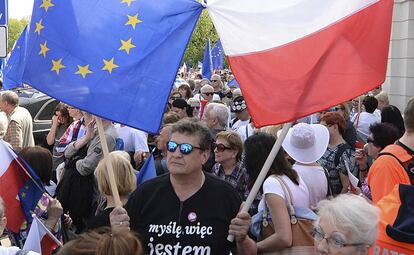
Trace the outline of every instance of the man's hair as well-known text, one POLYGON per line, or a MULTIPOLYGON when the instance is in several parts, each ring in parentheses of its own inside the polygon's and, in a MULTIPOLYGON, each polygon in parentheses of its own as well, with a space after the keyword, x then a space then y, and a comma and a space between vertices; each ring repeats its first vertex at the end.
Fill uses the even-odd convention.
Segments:
POLYGON ((339 231, 343 233, 351 233, 351 238, 350 243, 356 242, 368 245, 374 244, 377 236, 377 227, 379 220, 379 210, 365 199, 359 196, 351 194, 342 194, 330 200, 324 200, 318 203, 318 218, 314 223, 315 227, 319 225, 320 220, 323 220, 324 222, 334 226, 339 231))
POLYGON ((372 113, 376 110, 378 105, 378 101, 375 97, 371 96, 367 96, 363 99, 362 104, 364 105, 366 112, 371 113, 372 113))
POLYGON ((414 132, 414 97, 413 97, 409 100, 404 112, 404 121, 405 129, 410 132, 414 132))
POLYGON ((380 93, 375 96, 375 98, 379 101, 386 103, 384 104, 389 104, 389 100, 388 95, 386 92, 382 91, 380 93))
POLYGON ((210 113, 210 115, 218 120, 220 127, 224 128, 227 126, 228 118, 228 109, 224 104, 220 103, 213 102, 208 104, 207 105, 205 111, 210 113))
POLYGON ((335 125, 335 123, 338 127, 339 132, 342 136, 345 134, 345 130, 346 126, 345 120, 343 116, 337 112, 327 112, 321 117, 320 122, 324 122, 328 125, 335 125))
POLYGON ((2 217, 3 218, 5 214, 5 211, 3 199, 0 197, 0 221, 2 217))
POLYGON ((213 94, 214 90, 214 89, 211 85, 207 84, 203 86, 202 86, 200 90, 200 93, 205 93, 207 89, 208 90, 211 91, 213 94))
POLYGON ((238 152, 236 158, 238 162, 239 160, 240 162, 243 151, 243 143, 238 133, 233 131, 220 131, 216 136, 216 140, 220 138, 225 140, 228 144, 228 145, 232 150, 236 150, 238 152))
MULTIPOLYGON (((109 155, 109 159, 111 162, 114 171, 114 175, 117 188, 120 196, 126 196, 136 189, 136 179, 133 168, 129 161, 125 157, 115 152, 111 152, 109 155)), ((98 165, 94 173, 96 178, 99 190, 103 195, 112 196, 112 194, 110 186, 110 182, 105 160, 101 160, 98 165)))
POLYGON ((200 149, 205 151, 209 151, 211 147, 212 139, 210 132, 207 126, 203 123, 198 120, 185 118, 172 125, 171 134, 178 133, 191 136, 195 136, 199 139, 199 143, 200 149))
POLYGON ((14 107, 18 106, 19 102, 19 98, 17 94, 15 92, 11 91, 6 91, 1 94, 1 100, 14 107))
POLYGON ((386 147, 388 145, 392 144, 401 137, 401 133, 400 132, 396 126, 390 123, 373 123, 369 128, 370 131, 374 139, 374 145, 381 148, 382 149, 386 147))

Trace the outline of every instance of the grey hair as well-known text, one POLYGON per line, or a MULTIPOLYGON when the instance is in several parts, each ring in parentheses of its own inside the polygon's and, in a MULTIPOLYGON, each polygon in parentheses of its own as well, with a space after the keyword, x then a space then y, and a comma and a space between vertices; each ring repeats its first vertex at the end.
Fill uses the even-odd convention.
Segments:
POLYGON ((388 104, 389 103, 389 99, 388 95, 385 91, 381 91, 380 93, 375 96, 375 97, 378 101, 382 101, 388 104))
POLYGON ((203 86, 202 86, 200 90, 201 93, 203 93, 207 90, 210 90, 214 92, 214 89, 211 85, 207 84, 203 86))
POLYGON ((220 126, 224 128, 227 126, 228 116, 228 109, 225 105, 221 103, 216 103, 215 102, 207 104, 205 111, 210 113, 213 117, 217 118, 220 126))
POLYGON ((4 217, 5 213, 4 203, 2 198, 0 196, 0 219, 4 217))
POLYGON ((203 123, 195 119, 185 118, 171 125, 172 129, 171 130, 171 134, 176 133, 178 133, 197 137, 199 140, 199 145, 201 149, 202 150, 206 151, 210 151, 211 146, 212 142, 212 138, 209 130, 207 126, 203 123))
POLYGON ((14 107, 18 106, 19 102, 19 97, 16 92, 10 91, 6 91, 1 94, 1 100, 6 103, 12 105, 14 107))
POLYGON ((377 237, 377 226, 379 222, 379 209, 370 203, 365 198, 351 194, 342 194, 330 200, 324 200, 318 203, 318 219, 313 223, 318 226, 321 219, 335 226, 339 231, 343 231, 344 233, 351 233, 351 240, 347 240, 352 243, 361 243, 371 245, 374 243, 377 237))

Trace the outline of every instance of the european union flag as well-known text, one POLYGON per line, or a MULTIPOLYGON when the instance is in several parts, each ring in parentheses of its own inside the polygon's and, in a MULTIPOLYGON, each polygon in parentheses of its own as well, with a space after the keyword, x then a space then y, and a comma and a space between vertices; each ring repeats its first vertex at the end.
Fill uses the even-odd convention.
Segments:
POLYGON ((219 39, 211 51, 212 59, 213 70, 222 70, 223 66, 224 55, 224 51, 222 47, 220 39, 219 39))
POLYGON ((90 0, 86 1, 70 0, 61 1, 53 0, 35 0, 30 27, 28 58, 23 77, 24 82, 47 94, 64 102, 102 117, 152 133, 157 133, 170 91, 187 44, 203 7, 195 0, 90 0))
POLYGON ((38 203, 42 195, 46 192, 43 184, 38 176, 22 158, 18 158, 19 162, 21 163, 22 169, 27 175, 28 177, 24 184, 20 189, 18 194, 26 219, 30 223, 33 219, 32 214, 38 203))
POLYGON ((236 79, 232 79, 232 80, 228 82, 227 86, 230 87, 235 87, 240 88, 240 86, 236 79))
POLYGON ((28 40, 28 27, 26 26, 22 32, 20 36, 16 42, 10 55, 6 62, 6 65, 2 68, 3 72, 3 85, 5 89, 12 89, 20 86, 21 87, 24 85, 22 80, 25 66, 26 56, 26 52, 28 40))
POLYGON ((210 39, 208 39, 206 44, 204 56, 202 66, 202 74, 203 78, 205 78, 210 79, 213 72, 213 68, 211 50, 210 43, 210 39))
POLYGON ((157 176, 156 171, 155 162, 153 154, 151 152, 150 157, 149 157, 141 168, 138 174, 137 179, 137 185, 139 185, 146 181, 156 177, 157 176))

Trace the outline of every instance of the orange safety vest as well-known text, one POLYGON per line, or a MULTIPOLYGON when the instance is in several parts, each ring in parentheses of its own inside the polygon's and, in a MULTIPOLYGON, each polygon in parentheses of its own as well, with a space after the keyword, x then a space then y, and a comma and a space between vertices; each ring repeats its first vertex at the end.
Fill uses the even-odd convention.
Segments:
MULTIPOLYGON (((378 201, 377 206, 380 210, 380 221, 378 227, 378 234, 377 241, 371 249, 369 254, 376 255, 405 255, 414 254, 414 214, 412 213, 414 210, 414 185, 397 184, 391 192, 378 201)), ((394 145, 387 149, 388 154, 393 154, 400 162, 402 166, 412 178, 412 174, 408 172, 413 169, 413 158, 406 149, 398 145, 394 145)))

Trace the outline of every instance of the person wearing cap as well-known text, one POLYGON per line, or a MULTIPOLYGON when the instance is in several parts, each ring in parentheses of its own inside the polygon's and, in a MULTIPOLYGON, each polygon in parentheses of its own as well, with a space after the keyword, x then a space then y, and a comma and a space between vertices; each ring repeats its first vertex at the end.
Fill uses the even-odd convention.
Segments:
POLYGON ((175 112, 179 115, 181 119, 187 117, 189 117, 187 113, 187 108, 188 106, 186 100, 180 98, 175 100, 174 100, 172 104, 171 111, 175 112))
POLYGON ((237 130, 239 127, 244 126, 250 123, 251 118, 249 113, 247 109, 247 104, 243 96, 239 96, 234 98, 230 106, 233 113, 235 113, 236 117, 231 121, 230 125, 232 130, 237 130))
POLYGON ((234 112, 236 116, 231 122, 231 129, 237 132, 240 136, 243 142, 250 136, 254 134, 254 131, 255 127, 254 127, 252 122, 251 121, 250 115, 247 108, 247 104, 243 96, 239 96, 239 97, 234 98, 232 103, 230 107, 232 112, 234 112))
POLYGON ((214 93, 218 94, 222 91, 223 87, 223 83, 222 83, 220 75, 216 74, 213 74, 211 77, 211 85, 214 89, 214 93))
POLYGON ((326 198, 329 192, 329 188, 327 176, 323 167, 315 161, 319 160, 323 156, 327 148, 329 141, 329 131, 325 126, 318 124, 314 124, 298 123, 290 129, 282 145, 284 149, 295 162, 293 168, 303 180, 308 187, 310 200, 310 207, 314 210, 317 206, 318 202, 326 198))
POLYGON ((200 114, 201 104, 199 100, 195 98, 191 98, 187 100, 187 104, 189 105, 189 110, 191 110, 192 114, 193 117, 200 118, 200 114))
POLYGON ((202 86, 200 90, 200 94, 193 95, 195 96, 193 97, 201 101, 205 101, 209 102, 214 101, 220 101, 220 96, 214 93, 214 89, 211 85, 207 84, 203 86, 202 86))

